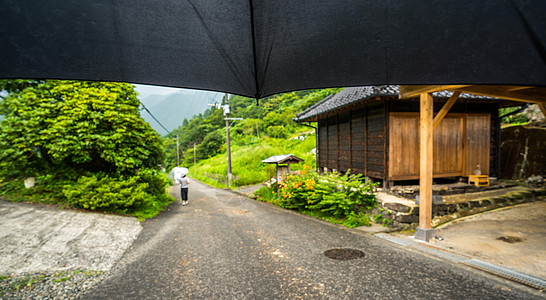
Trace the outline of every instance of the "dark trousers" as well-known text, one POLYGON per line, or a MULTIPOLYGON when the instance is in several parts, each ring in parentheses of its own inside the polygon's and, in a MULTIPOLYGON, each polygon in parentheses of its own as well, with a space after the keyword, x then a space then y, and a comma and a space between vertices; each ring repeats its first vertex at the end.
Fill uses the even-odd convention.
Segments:
POLYGON ((187 201, 188 199, 188 188, 181 188, 181 195, 182 201, 187 201))

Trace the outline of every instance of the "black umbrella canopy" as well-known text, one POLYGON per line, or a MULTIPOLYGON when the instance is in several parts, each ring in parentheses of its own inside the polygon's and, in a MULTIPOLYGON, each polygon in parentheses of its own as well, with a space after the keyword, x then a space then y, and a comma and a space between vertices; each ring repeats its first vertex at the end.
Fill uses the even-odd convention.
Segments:
POLYGON ((48 78, 117 81, 220 91, 258 98, 286 91, 325 87, 388 84, 503 84, 546 86, 546 1, 536 0, 261 0, 104 0, 41 1, 0 0, 0 78, 48 78))

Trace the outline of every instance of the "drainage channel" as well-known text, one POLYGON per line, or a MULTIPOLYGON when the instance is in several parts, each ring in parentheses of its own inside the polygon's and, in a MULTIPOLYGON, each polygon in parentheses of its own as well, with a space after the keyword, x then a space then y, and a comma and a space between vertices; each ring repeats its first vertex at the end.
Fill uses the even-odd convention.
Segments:
POLYGON ((501 277, 515 281, 524 284, 542 291, 546 290, 546 281, 532 276, 517 272, 513 271, 509 269, 475 259, 471 259, 460 263, 479 269, 501 277))
POLYGON ((420 245, 418 243, 394 237, 390 235, 382 233, 379 233, 374 236, 402 246, 412 246, 412 248, 440 257, 448 259, 454 262, 466 265, 501 277, 507 279, 520 283, 539 290, 543 292, 546 290, 546 281, 539 278, 518 272, 476 259, 469 259, 462 256, 420 245))

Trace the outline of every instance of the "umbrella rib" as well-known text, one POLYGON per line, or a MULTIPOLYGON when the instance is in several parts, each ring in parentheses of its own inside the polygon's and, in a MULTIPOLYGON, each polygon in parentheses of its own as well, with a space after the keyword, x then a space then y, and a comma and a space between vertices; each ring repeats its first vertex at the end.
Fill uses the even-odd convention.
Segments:
POLYGON ((259 96, 261 91, 260 90, 258 78, 257 62, 256 47, 255 28, 254 19, 254 15, 253 0, 249 0, 250 17, 251 25, 252 40, 253 60, 254 68, 255 92, 255 97, 258 102, 259 96))

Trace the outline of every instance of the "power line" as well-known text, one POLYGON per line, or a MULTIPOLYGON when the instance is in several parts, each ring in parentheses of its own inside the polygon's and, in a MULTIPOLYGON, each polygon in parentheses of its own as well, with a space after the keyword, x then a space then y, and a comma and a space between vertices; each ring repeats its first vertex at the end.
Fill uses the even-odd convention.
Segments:
POLYGON ((148 109, 140 100, 139 101, 142 106, 150 115, 167 133, 168 134, 170 134, 170 131, 165 128, 166 127, 162 125, 159 121, 148 109))

